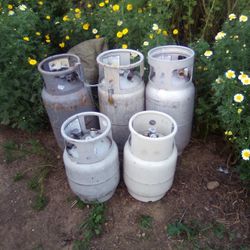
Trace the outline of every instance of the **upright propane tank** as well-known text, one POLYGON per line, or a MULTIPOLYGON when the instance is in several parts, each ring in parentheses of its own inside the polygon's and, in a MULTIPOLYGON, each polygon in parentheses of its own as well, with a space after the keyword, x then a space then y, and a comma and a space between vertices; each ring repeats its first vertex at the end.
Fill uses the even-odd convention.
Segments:
POLYGON ((71 54, 60 54, 58 55, 52 56, 45 59, 38 65, 38 69, 42 75, 44 80, 44 87, 42 91, 42 97, 55 137, 60 148, 64 150, 64 142, 60 132, 61 126, 66 119, 74 114, 85 111, 96 111, 95 107, 92 101, 91 94, 83 85, 83 70, 78 56, 71 54))
POLYGON ((136 199, 145 202, 156 201, 162 198, 172 185, 174 179, 177 157, 177 150, 175 144, 174 137, 177 131, 177 125, 173 118, 164 113, 156 111, 143 111, 132 116, 129 123, 130 136, 124 147, 124 180, 130 194, 136 199))
POLYGON ((112 132, 114 139, 117 143, 120 150, 122 150, 129 134, 128 123, 131 116, 137 112, 144 110, 144 83, 142 79, 144 71, 144 57, 140 52, 128 49, 117 49, 111 50, 102 53, 96 58, 99 65, 99 86, 98 88, 99 104, 100 111, 106 115, 111 119, 112 127, 112 132))
POLYGON ((93 112, 84 112, 75 115, 69 118, 62 124, 61 131, 62 135, 65 140, 65 148, 63 156, 67 177, 71 190, 85 202, 91 202, 95 201, 99 202, 103 202, 111 198, 118 184, 120 173, 119 169, 118 150, 116 143, 112 139, 110 120, 104 114, 93 112), (93 127, 88 122, 94 118, 97 118, 98 122, 97 126, 93 127))
POLYGON ((194 58, 194 51, 189 48, 181 46, 162 46, 151 49, 148 53, 148 60, 150 67, 149 81, 146 90, 146 110, 155 110, 165 112, 174 118, 178 126, 178 131, 175 138, 178 152, 180 155, 189 142, 191 136, 194 101, 195 89, 192 81, 194 58))

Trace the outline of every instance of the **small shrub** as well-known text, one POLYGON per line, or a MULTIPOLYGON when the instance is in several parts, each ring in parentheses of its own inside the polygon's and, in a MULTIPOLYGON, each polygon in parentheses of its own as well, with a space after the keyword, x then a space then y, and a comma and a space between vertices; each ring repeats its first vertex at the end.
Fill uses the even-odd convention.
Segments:
POLYGON ((250 77, 250 41, 245 37, 250 31, 249 13, 240 15, 231 14, 223 25, 222 29, 215 37, 215 42, 211 49, 207 43, 201 41, 196 44, 196 48, 199 56, 197 68, 198 101, 197 107, 197 115, 207 123, 208 130, 217 129, 222 132, 234 151, 239 172, 242 179, 246 180, 250 180, 250 167, 249 163, 250 157, 250 140, 249 136, 250 132, 250 77))

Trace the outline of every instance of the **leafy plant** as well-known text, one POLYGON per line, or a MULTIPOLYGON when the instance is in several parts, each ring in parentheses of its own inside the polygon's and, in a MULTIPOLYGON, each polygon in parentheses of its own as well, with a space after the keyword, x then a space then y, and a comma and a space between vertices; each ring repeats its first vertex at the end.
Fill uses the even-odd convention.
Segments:
POLYGON ((34 202, 33 206, 32 206, 34 210, 39 211, 43 210, 46 206, 48 203, 48 198, 42 194, 40 194, 36 196, 34 202))
POLYGON ((16 182, 22 180, 24 178, 24 174, 20 172, 17 172, 14 177, 13 179, 15 183, 16 182))
POLYGON ((77 203, 76 204, 79 209, 84 209, 86 207, 86 203, 84 203, 78 196, 77 199, 77 203))
POLYGON ((139 225, 141 229, 148 229, 152 228, 153 218, 151 216, 147 215, 140 215, 139 220, 139 225))
POLYGON ((194 224, 188 225, 182 222, 178 221, 175 221, 177 222, 168 225, 167 228, 167 233, 170 237, 181 236, 190 240, 196 236, 197 236, 199 232, 195 225, 194 224))
POLYGON ((32 207, 36 210, 39 211, 45 208, 45 207, 48 203, 48 200, 46 196, 45 195, 44 187, 44 183, 51 170, 52 165, 46 164, 48 165, 41 166, 39 167, 37 172, 28 182, 28 187, 32 190, 37 192, 37 194, 35 198, 34 203, 32 207))
POLYGON ((220 223, 216 223, 215 225, 214 223, 213 229, 212 229, 215 236, 220 239, 223 239, 225 235, 226 230, 224 225, 220 223))
POLYGON ((249 136, 250 130, 250 114, 249 110, 250 82, 249 78, 250 70, 249 66, 250 62, 250 43, 246 36, 250 31, 249 12, 247 13, 238 15, 231 13, 223 25, 221 30, 215 37, 215 42, 211 49, 206 42, 202 41, 197 42, 194 46, 198 54, 198 58, 196 68, 196 72, 198 99, 196 114, 198 120, 203 120, 207 127, 207 132, 216 130, 223 134, 225 138, 231 146, 237 161, 237 168, 242 179, 246 180, 250 180, 250 167, 249 163, 250 157, 250 148, 249 150, 250 140, 249 136))
POLYGON ((83 232, 83 240, 75 240, 73 248, 74 250, 87 249, 89 248, 90 241, 95 237, 101 235, 103 228, 103 224, 106 222, 105 213, 106 208, 104 203, 98 203, 93 205, 92 209, 89 216, 86 221, 82 225, 81 223, 80 228, 83 232))
POLYGON ((9 140, 4 142, 2 145, 6 162, 8 164, 19 159, 22 159, 29 155, 38 155, 42 156, 46 154, 44 147, 42 146, 38 140, 34 140, 33 139, 26 141, 23 143, 18 143, 13 140, 9 140))

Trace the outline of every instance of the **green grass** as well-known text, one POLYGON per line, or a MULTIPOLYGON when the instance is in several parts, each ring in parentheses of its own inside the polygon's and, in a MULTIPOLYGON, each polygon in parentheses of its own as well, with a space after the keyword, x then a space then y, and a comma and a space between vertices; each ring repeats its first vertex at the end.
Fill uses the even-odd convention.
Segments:
POLYGON ((46 150, 41 144, 39 141, 40 140, 31 139, 21 143, 17 143, 16 141, 12 140, 5 141, 2 145, 5 160, 7 164, 9 164, 17 160, 19 160, 24 158, 29 155, 33 155, 44 156, 46 155, 46 150))
POLYGON ((77 201, 76 206, 80 209, 84 209, 85 208, 87 204, 82 201, 79 197, 77 197, 77 201))
POLYGON ((139 220, 139 227, 142 229, 151 229, 152 227, 153 219, 154 218, 148 215, 140 215, 139 220))
POLYGON ((17 172, 13 178, 13 181, 16 182, 22 180, 24 178, 24 174, 20 172, 17 172))
POLYGON ((78 250, 89 249, 90 243, 93 238, 98 236, 102 234, 103 230, 103 226, 106 220, 105 213, 106 207, 104 203, 97 203, 92 205, 91 211, 86 221, 80 225, 80 230, 82 231, 82 235, 83 239, 77 240, 74 241, 73 250, 78 250))
POLYGON ((48 198, 46 196, 42 195, 37 195, 35 198, 34 203, 32 207, 34 210, 39 211, 43 210, 47 205, 48 203, 48 198))
POLYGON ((235 236, 233 232, 229 232, 223 224, 217 222, 205 223, 195 220, 189 221, 176 221, 167 225, 166 230, 167 235, 174 240, 180 241, 181 239, 181 244, 178 244, 177 249, 221 249, 225 240, 230 244, 234 242, 235 236))

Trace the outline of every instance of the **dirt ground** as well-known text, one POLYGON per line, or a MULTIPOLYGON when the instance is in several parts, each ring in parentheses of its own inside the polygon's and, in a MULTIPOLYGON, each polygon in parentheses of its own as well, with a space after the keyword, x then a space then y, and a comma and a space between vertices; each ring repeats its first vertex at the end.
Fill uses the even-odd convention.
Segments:
MULTIPOLYGON (((160 201, 152 203, 142 203, 132 198, 128 193, 122 179, 113 197, 106 204, 106 209, 104 229, 101 236, 94 237, 90 244, 90 249, 101 249, 105 250, 116 249, 126 250, 141 249, 250 249, 249 227, 250 223, 250 201, 247 189, 229 167, 229 175, 218 171, 218 166, 225 166, 228 156, 223 143, 218 138, 212 137, 206 142, 193 138, 190 144, 179 159, 173 186, 160 201), (192 237, 183 231, 178 235, 170 236, 167 232, 167 227, 177 221, 181 224, 186 225, 191 231, 194 220, 199 231, 192 237), (141 227, 139 222, 142 215, 149 215, 152 219, 152 224, 149 229, 141 227), (220 185, 212 190, 208 190, 207 185, 209 181, 218 181, 220 185)), ((33 135, 0 126, 0 249, 6 250, 25 249, 67 250, 73 248, 75 240, 83 239, 78 226, 87 219, 91 210, 91 205, 81 209, 77 206, 72 206, 75 197, 68 186, 60 151, 57 147, 51 131, 42 131, 33 135), (29 188, 27 184, 39 167, 49 163, 51 169, 44 182, 44 192, 49 201, 47 205, 41 212, 33 209, 36 193, 29 188), (37 140, 44 148, 45 154, 39 154, 39 150, 34 152, 28 150, 26 153, 8 161, 4 147, 6 143, 14 141, 17 145, 21 145, 31 139, 37 140), (24 178, 14 182, 13 177, 18 173, 25 172, 24 178)))

